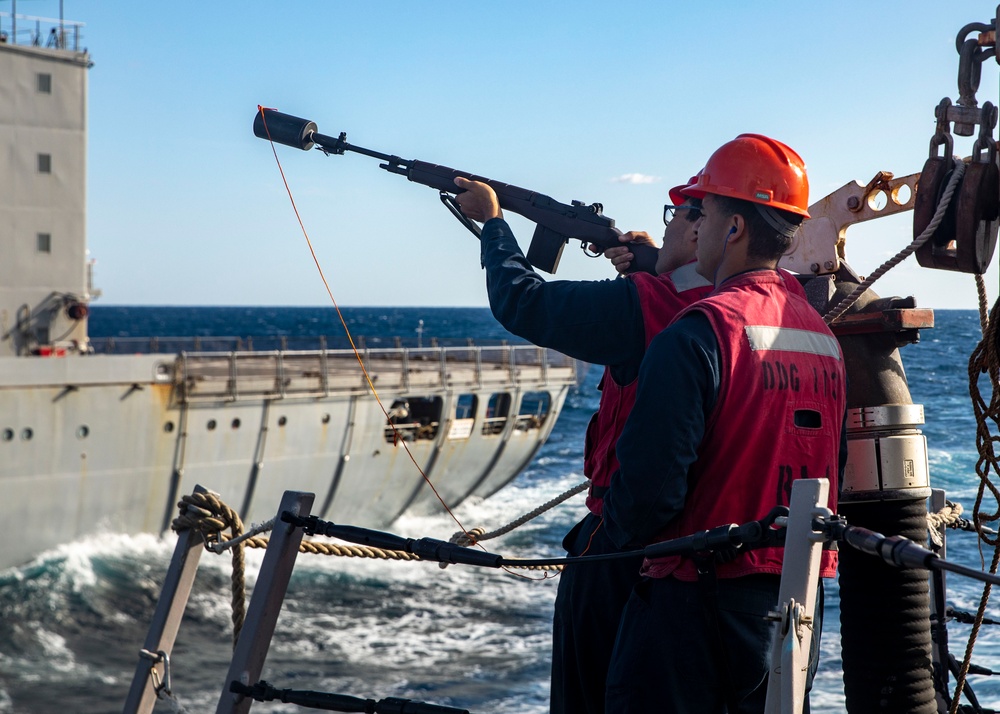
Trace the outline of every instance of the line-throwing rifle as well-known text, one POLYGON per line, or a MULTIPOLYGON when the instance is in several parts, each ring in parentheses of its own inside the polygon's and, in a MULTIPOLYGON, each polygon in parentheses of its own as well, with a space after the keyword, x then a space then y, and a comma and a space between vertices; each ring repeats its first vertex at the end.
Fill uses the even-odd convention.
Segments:
MULTIPOLYGON (((407 160, 347 143, 344 131, 336 138, 318 133, 315 122, 268 109, 261 109, 256 115, 252 129, 257 137, 303 150, 316 147, 328 155, 350 151, 382 160, 381 169, 405 176, 411 181, 437 189, 442 201, 463 224, 478 237, 480 228, 461 212, 454 195, 463 192, 454 183, 456 176, 488 184, 496 192, 501 208, 521 215, 537 224, 526 257, 533 266, 548 273, 556 271, 563 249, 570 238, 582 241, 584 249, 594 245, 598 254, 609 248, 623 245, 618 239, 622 234, 612 219, 603 214, 603 207, 600 203, 587 204, 577 201, 565 204, 539 193, 446 167, 417 160, 407 160)), ((635 257, 630 270, 653 273, 658 251, 654 246, 633 244, 628 247, 635 257)))

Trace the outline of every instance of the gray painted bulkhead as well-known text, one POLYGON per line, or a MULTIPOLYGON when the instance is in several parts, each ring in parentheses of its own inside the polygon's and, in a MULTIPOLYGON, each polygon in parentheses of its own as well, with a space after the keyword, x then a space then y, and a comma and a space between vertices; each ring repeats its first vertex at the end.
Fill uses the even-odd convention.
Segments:
POLYGON ((57 342, 62 349, 86 349, 86 316, 71 318, 69 308, 89 301, 85 228, 86 204, 87 70, 91 64, 88 53, 0 43, 0 238, 3 248, 0 264, 0 356, 27 354, 41 346, 57 342), (48 251, 41 250, 40 236, 48 236, 48 251))

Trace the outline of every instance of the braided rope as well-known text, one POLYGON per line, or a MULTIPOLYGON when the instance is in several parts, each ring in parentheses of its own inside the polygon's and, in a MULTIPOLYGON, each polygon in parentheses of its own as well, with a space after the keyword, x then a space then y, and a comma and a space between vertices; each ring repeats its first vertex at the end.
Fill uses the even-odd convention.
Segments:
POLYGON ((974 274, 977 293, 981 331, 984 335, 987 332, 989 320, 987 306, 988 304, 984 278, 982 274, 974 274))
POLYGON ((944 507, 936 513, 927 513, 928 531, 931 539, 935 545, 939 547, 943 545, 943 539, 941 534, 941 530, 946 527, 955 525, 959 520, 964 510, 963 505, 946 500, 944 507))
POLYGON ((483 528, 478 527, 465 532, 458 532, 453 535, 449 542, 467 547, 483 541, 492 539, 503 535, 517 528, 574 496, 588 489, 590 484, 588 480, 566 491, 540 506, 505 525, 493 531, 485 532, 483 528))
POLYGON ((829 326, 839 319, 861 296, 877 280, 914 252, 922 245, 933 236, 944 217, 953 195, 965 173, 966 165, 962 160, 956 160, 956 166, 931 220, 923 232, 906 247, 889 260, 885 262, 870 275, 851 293, 843 299, 822 317, 829 326))
MULTIPOLYGON (((298 549, 300 553, 346 557, 369 558, 373 559, 407 561, 420 561, 419 556, 404 551, 390 550, 366 546, 336 544, 331 542, 312 540, 302 540, 298 549)), ((257 536, 245 542, 248 547, 265 549, 268 545, 269 538, 257 536)))
MULTIPOLYGON (((172 523, 172 530, 194 529, 201 533, 207 546, 219 542, 221 533, 228 528, 234 538, 239 538, 243 531, 243 524, 238 514, 221 500, 217 494, 207 493, 194 493, 184 496, 178 504, 181 513, 172 523)), ((245 566, 244 542, 238 542, 232 549, 232 570, 231 581, 232 599, 233 645, 234 649, 245 620, 246 610, 245 566)))
MULTIPOLYGON (((968 371, 970 396, 976 420, 976 440, 979 456, 975 468, 980 481, 973 513, 973 518, 980 541, 993 546, 994 550, 989 572, 995 574, 1000 563, 1000 536, 984 527, 985 523, 1000 519, 1000 491, 991 480, 991 474, 1000 475, 1000 465, 995 448, 1000 442, 1000 438, 990 433, 990 422, 1000 429, 1000 351, 997 340, 1000 335, 997 325, 1000 318, 1000 299, 994 306, 991 314, 987 315, 987 301, 981 275, 976 275, 980 321, 983 330, 983 337, 970 356, 968 371), (990 404, 985 402, 978 385, 979 377, 985 373, 989 374, 991 389, 990 404), (983 512, 983 501, 988 489, 998 507, 991 513, 983 512)), ((985 617, 985 613, 991 592, 991 585, 986 582, 971 631, 962 664, 956 680, 956 688, 949 714, 956 714, 970 667, 974 646, 985 617)))

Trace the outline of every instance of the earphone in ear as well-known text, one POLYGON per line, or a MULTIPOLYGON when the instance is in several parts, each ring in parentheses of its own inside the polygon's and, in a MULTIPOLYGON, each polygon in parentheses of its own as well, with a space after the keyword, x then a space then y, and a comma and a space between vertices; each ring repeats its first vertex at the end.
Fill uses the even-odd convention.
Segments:
POLYGON ((719 263, 716 267, 713 279, 713 285, 718 285, 718 274, 728 248, 728 243, 732 235, 737 232, 737 228, 733 225, 725 237, 723 245, 722 254, 719 263))

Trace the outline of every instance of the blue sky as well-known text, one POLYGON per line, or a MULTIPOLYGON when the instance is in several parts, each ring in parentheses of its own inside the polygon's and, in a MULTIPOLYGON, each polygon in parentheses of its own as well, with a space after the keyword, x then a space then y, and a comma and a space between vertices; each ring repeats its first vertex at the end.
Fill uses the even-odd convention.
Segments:
MULTIPOLYGON (((89 74, 88 242, 105 304, 320 305, 329 303, 285 193, 271 150, 250 131, 258 103, 312 119, 326 135, 346 131, 351 144, 450 166, 536 190, 562 200, 600 201, 620 228, 658 231, 667 189, 696 172, 715 148, 743 131, 769 134, 793 146, 807 161, 814 200, 854 179, 867 181, 880 169, 903 175, 921 170, 934 129, 934 108, 943 96, 957 97, 955 34, 966 23, 989 21, 997 5, 979 1, 800 2, 462 2, 142 2, 65 0, 65 18, 85 22, 84 41, 95 63, 89 74), (646 184, 614 180, 628 173, 656 178, 646 184)), ((487 301, 476 241, 441 206, 434 191, 378 169, 376 161, 357 155, 331 157, 279 147, 278 155, 337 301, 343 305, 481 306, 487 301)), ((912 258, 875 285, 882 295, 915 295, 920 306, 973 309, 976 292, 970 276, 920 269, 912 258)), ((847 235, 847 261, 863 275, 910 242, 912 214, 855 227, 847 235)), ((558 278, 597 279, 611 275, 607 261, 585 258, 572 243, 565 251, 558 278)), ((18 14, 56 17, 60 3, 51 0, 17 0, 18 14)), ((997 103, 997 63, 985 62, 979 98, 997 103)), ((512 220, 523 247, 530 237, 530 224, 512 220)), ((992 299, 998 290, 995 267, 986 282, 992 299)), ((971 140, 956 142, 956 153, 970 153, 971 140)))

